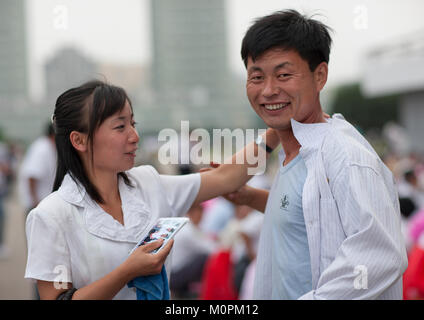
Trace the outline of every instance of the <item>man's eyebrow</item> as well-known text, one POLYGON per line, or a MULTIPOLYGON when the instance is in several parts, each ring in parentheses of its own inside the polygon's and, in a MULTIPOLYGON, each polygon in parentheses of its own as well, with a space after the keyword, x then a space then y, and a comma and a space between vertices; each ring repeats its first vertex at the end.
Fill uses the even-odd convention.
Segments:
MULTIPOLYGON (((279 69, 283 68, 287 66, 293 66, 293 63, 289 62, 290 61, 286 61, 282 63, 281 63, 274 67, 274 71, 275 71, 279 69)), ((262 69, 260 67, 256 66, 252 66, 248 69, 248 73, 251 73, 257 71, 262 71, 262 69)))
POLYGON ((251 66, 248 70, 248 73, 251 73, 257 71, 261 71, 263 70, 259 67, 255 66, 251 66))
POLYGON ((273 69, 276 70, 283 68, 287 66, 292 66, 294 65, 290 62, 286 61, 287 62, 284 62, 278 65, 273 69))

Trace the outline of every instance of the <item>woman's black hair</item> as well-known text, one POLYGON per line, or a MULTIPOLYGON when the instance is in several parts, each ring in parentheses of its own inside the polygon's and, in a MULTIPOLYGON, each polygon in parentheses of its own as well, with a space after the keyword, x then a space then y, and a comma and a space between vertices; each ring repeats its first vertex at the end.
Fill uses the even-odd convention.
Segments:
MULTIPOLYGON (((122 88, 108 84, 98 80, 92 80, 78 87, 70 89, 60 95, 56 102, 54 113, 52 118, 55 132, 55 138, 57 153, 57 164, 56 175, 53 187, 53 191, 58 190, 66 174, 69 173, 73 180, 78 183, 82 184, 89 196, 98 203, 105 203, 94 184, 88 178, 87 173, 77 152, 70 142, 70 132, 75 131, 86 133, 88 138, 89 146, 93 151, 93 137, 95 132, 104 121, 109 117, 120 111, 122 111, 127 100, 132 110, 131 102, 126 93, 122 88)), ((123 171, 117 174, 122 177, 127 185, 131 186, 130 180, 123 171)), ((90 160, 93 161, 93 154, 90 160)))
POLYGON ((253 61, 266 51, 273 48, 281 48, 287 50, 295 50, 304 60, 308 62, 310 70, 314 71, 317 66, 322 62, 329 62, 330 49, 332 40, 329 32, 330 28, 324 24, 316 20, 304 16, 294 10, 287 10, 283 11, 278 11, 270 15, 257 19, 253 25, 249 28, 244 37, 242 42, 241 55, 246 68, 249 56, 253 61))

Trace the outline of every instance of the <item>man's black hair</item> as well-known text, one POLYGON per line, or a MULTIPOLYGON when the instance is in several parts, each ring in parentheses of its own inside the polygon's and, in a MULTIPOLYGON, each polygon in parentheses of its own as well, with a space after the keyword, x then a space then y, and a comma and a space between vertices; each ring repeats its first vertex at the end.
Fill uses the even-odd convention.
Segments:
POLYGON ((411 198, 407 197, 403 198, 399 198, 400 211, 403 217, 404 216, 405 218, 409 218, 412 214, 417 208, 415 204, 411 198))
POLYGON ((404 178, 407 182, 411 183, 416 177, 414 171, 415 170, 409 170, 404 173, 404 178))
POLYGON ((281 48, 287 50, 295 50, 302 58, 308 62, 310 70, 314 71, 317 66, 322 62, 329 62, 330 49, 332 41, 329 32, 330 28, 321 22, 307 17, 294 10, 285 10, 283 11, 278 11, 270 15, 257 19, 253 25, 249 28, 244 37, 242 42, 241 55, 246 68, 249 56, 254 61, 266 51, 273 48, 281 48))

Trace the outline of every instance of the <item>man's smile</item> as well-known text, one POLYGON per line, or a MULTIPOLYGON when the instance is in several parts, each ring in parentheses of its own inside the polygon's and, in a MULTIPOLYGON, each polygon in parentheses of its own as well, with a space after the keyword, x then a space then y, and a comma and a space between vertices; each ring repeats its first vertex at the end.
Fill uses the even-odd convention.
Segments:
POLYGON ((266 107, 264 108, 271 111, 277 110, 280 110, 290 105, 290 102, 284 102, 282 103, 265 104, 261 104, 262 107, 266 107))

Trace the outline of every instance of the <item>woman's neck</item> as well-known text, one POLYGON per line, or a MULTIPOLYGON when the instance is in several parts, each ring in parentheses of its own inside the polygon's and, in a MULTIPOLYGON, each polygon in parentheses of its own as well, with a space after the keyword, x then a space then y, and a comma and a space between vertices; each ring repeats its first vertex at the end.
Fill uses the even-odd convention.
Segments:
POLYGON ((118 175, 115 173, 111 173, 95 172, 90 174, 90 180, 94 184, 105 204, 112 204, 120 201, 120 197, 118 183, 118 175))

